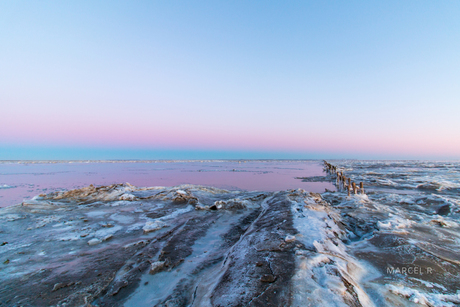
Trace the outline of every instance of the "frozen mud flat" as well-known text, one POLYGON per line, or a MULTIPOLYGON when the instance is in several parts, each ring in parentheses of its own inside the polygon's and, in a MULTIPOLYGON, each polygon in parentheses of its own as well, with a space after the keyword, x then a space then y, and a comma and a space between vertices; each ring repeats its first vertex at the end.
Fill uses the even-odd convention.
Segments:
POLYGON ((375 304, 399 305, 414 303, 430 306, 456 306, 460 304, 460 163, 456 162, 391 161, 340 161, 332 162, 354 182, 364 181, 366 186, 367 193, 348 196, 346 192, 329 192, 321 194, 341 216, 340 220, 347 229, 347 243, 348 253, 367 265, 368 270, 363 284, 367 293, 374 297, 375 304), (398 296, 381 295, 383 288, 398 296))
MULTIPOLYGON (((333 202, 333 207, 320 195, 299 189, 276 192, 256 192, 232 191, 189 185, 166 187, 140 188, 127 184, 98 187, 91 186, 81 189, 42 195, 22 204, 0 210, 0 283, 0 304, 7 306, 303 306, 404 306, 414 303, 448 306, 460 303, 456 289, 459 285, 457 254, 432 249, 427 245, 419 246, 411 261, 421 260, 418 266, 436 265, 439 274, 449 273, 447 280, 441 275, 419 276, 414 280, 403 274, 385 275, 387 263, 404 264, 416 243, 411 236, 401 248, 384 236, 403 237, 413 224, 404 228, 392 227, 392 222, 379 216, 389 214, 364 195, 346 198, 339 193, 327 193, 323 196, 333 202)), ((456 248, 457 237, 446 236, 445 249, 456 248)), ((423 243, 430 239, 417 238, 423 243)))

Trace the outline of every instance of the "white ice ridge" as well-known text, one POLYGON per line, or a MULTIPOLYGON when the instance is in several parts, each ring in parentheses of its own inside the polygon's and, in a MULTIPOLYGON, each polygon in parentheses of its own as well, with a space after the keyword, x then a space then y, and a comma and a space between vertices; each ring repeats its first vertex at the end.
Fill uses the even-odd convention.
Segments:
POLYGON ((340 217, 319 195, 311 194, 300 189, 291 194, 292 206, 292 213, 294 217, 294 225, 299 233, 296 237, 304 245, 305 249, 299 249, 296 253, 296 273, 293 278, 294 296, 293 306, 347 306, 352 305, 373 306, 373 303, 360 283, 365 270, 358 260, 349 255, 346 247, 342 242, 346 235, 344 230, 339 227, 340 217))

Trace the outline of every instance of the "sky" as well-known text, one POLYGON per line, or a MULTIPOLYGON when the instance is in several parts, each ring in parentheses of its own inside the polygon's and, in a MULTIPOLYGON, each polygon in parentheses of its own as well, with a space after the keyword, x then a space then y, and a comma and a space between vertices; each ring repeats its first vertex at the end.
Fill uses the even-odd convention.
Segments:
POLYGON ((268 158, 460 159, 460 1, 0 1, 0 159, 169 159, 268 158))

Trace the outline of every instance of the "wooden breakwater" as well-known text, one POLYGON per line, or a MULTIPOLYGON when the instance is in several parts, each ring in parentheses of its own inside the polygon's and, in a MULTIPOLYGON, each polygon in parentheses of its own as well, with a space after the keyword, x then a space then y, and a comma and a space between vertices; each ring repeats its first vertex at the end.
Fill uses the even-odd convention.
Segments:
POLYGON ((351 178, 346 176, 343 171, 336 166, 331 164, 324 160, 324 168, 327 174, 336 179, 336 186, 339 191, 347 191, 349 197, 351 193, 356 194, 365 194, 364 190, 364 186, 363 182, 359 182, 359 188, 355 182, 351 181, 351 178))

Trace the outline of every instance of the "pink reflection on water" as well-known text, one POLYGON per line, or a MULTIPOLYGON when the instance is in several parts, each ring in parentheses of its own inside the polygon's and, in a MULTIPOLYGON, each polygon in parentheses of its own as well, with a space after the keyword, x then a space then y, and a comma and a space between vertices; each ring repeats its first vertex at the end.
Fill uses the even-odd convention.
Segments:
POLYGON ((304 182, 294 177, 301 177, 320 176, 324 175, 321 163, 317 161, 275 161, 248 161, 239 163, 234 161, 194 162, 147 162, 131 163, 127 162, 109 163, 66 163, 44 164, 0 164, 0 207, 5 207, 19 203, 36 195, 59 190, 79 188, 90 184, 99 185, 107 185, 128 182, 137 186, 172 186, 182 184, 194 184, 229 189, 272 191, 301 188, 313 192, 322 192, 326 189, 335 190, 331 182, 304 182))

